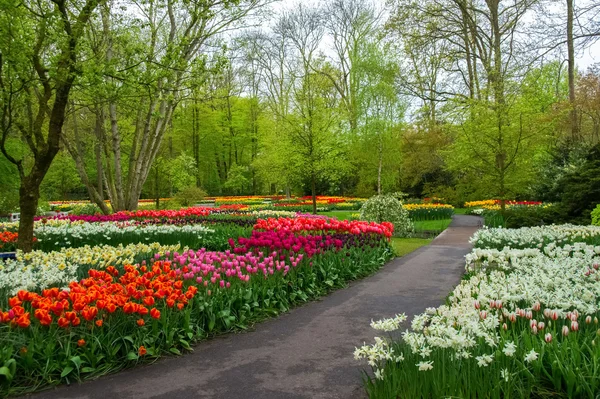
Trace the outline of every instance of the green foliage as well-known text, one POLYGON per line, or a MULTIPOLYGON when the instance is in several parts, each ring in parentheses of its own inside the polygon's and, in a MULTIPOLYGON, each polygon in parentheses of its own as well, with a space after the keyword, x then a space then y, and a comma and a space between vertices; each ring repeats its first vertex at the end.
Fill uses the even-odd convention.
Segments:
POLYGON ((595 209, 591 212, 592 222, 591 224, 593 225, 600 226, 600 204, 598 204, 595 209))
POLYGON ((360 213, 360 220, 372 221, 379 223, 386 221, 394 224, 394 235, 400 237, 409 237, 414 231, 414 225, 410 218, 407 210, 402 206, 402 202, 393 195, 389 194, 375 196, 366 201, 361 208, 360 213))
POLYGON ((518 206, 510 207, 505 210, 504 215, 499 211, 495 210, 485 210, 482 215, 484 218, 484 224, 489 227, 497 227, 514 228, 540 226, 554 224, 559 224, 567 222, 561 209, 559 204, 555 205, 541 206, 518 206))
POLYGON ((223 184, 223 188, 231 190, 233 193, 238 195, 243 193, 245 188, 247 188, 250 184, 249 179, 245 176, 248 172, 248 168, 240 165, 235 164, 230 168, 227 181, 223 184))
POLYGON ((69 199, 69 194, 78 189, 83 188, 73 160, 69 155, 62 151, 58 153, 46 175, 40 189, 43 197, 52 200, 65 200, 69 199))
POLYGON ((559 206, 565 220, 574 223, 585 224, 589 224, 589 216, 591 212, 600 201, 600 143, 589 150, 583 160, 579 163, 567 168, 564 173, 558 180, 553 193, 556 197, 560 198, 560 202, 559 206))
POLYGON ((177 193, 173 199, 175 203, 182 207, 189 207, 199 203, 207 196, 206 192, 200 188, 193 186, 188 186, 177 193))

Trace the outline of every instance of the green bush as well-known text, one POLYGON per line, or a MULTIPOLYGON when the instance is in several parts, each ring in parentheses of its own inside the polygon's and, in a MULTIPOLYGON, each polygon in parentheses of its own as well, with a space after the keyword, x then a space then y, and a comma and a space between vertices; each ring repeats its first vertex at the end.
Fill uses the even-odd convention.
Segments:
POLYGON ((485 221, 485 225, 491 227, 497 227, 514 228, 540 226, 546 225, 567 223, 569 221, 559 205, 549 205, 545 206, 525 206, 511 207, 506 209, 503 216, 500 211, 494 210, 485 210, 482 215, 485 221))
POLYGON ((208 195, 205 191, 200 188, 194 186, 190 186, 185 188, 180 191, 175 195, 174 200, 179 206, 183 207, 187 207, 192 206, 198 203, 204 199, 208 195))
POLYGON ((591 212, 592 221, 592 225, 600 226, 600 204, 598 204, 595 209, 591 212))
POLYGON ((409 216, 409 212, 404 208, 401 201, 397 199, 395 195, 387 194, 383 195, 378 195, 371 198, 364 203, 360 210, 360 220, 370 221, 380 223, 386 221, 394 224, 394 236, 406 237, 411 236, 414 232, 414 225, 409 216))

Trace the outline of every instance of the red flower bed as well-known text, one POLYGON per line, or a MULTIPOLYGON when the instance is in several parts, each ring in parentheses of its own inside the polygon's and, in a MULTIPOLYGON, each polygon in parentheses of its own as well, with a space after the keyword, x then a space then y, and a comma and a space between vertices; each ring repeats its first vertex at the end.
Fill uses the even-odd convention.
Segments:
POLYGON ((329 233, 350 233, 354 234, 371 233, 379 234, 388 237, 392 236, 394 228, 392 223, 386 222, 379 224, 372 222, 339 220, 335 219, 326 219, 297 217, 299 218, 277 218, 259 219, 254 227, 255 230, 261 230, 265 231, 276 230, 288 230, 294 232, 307 231, 329 233))
POLYGON ((183 281, 171 268, 171 262, 156 262, 149 271, 144 265, 139 269, 132 266, 125 266, 125 273, 121 276, 116 268, 108 267, 105 271, 89 270, 89 278, 69 284, 69 291, 62 291, 57 288, 46 289, 40 294, 23 290, 9 300, 10 311, 0 312, 0 321, 25 328, 31 324, 31 312, 41 325, 48 326, 55 322, 62 328, 75 327, 84 322, 101 327, 105 318, 114 313, 122 313, 134 316, 138 319, 138 325, 148 317, 159 319, 161 312, 154 306, 159 304, 171 308, 176 307, 179 311, 194 297, 198 290, 194 285, 184 289, 183 281))

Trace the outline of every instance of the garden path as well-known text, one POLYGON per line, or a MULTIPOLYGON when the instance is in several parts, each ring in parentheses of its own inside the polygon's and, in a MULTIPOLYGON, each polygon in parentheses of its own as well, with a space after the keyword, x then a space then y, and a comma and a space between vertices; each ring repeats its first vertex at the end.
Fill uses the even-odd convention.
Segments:
POLYGON ((456 214, 450 227, 430 244, 404 257, 391 261, 376 274, 353 284, 320 300, 295 309, 277 318, 260 323, 251 332, 226 335, 199 343, 193 353, 178 357, 164 358, 151 365, 138 367, 82 384, 61 387, 34 395, 33 399, 54 398, 81 398, 94 399, 117 398, 226 398, 230 399, 245 398, 364 398, 360 370, 365 365, 353 359, 353 349, 365 341, 370 343, 378 332, 369 327, 370 321, 404 312, 409 316, 420 313, 427 307, 438 306, 459 282, 464 269, 463 257, 470 251, 469 237, 481 226, 481 218, 456 214))

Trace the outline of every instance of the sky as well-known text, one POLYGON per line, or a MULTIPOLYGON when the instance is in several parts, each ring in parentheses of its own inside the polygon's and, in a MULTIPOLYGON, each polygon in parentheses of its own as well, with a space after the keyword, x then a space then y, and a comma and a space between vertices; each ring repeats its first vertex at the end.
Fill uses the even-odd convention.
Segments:
MULTIPOLYGON (((576 60, 577 68, 584 71, 589 67, 596 63, 600 63, 600 40, 593 45, 583 51, 576 52, 576 60)), ((293 8, 297 4, 301 3, 306 6, 314 6, 326 4, 332 0, 280 0, 272 3, 272 7, 276 13, 277 12, 293 8)), ((370 0, 375 4, 382 7, 385 7, 385 0, 370 0)), ((327 48, 323 50, 327 53, 327 48)), ((590 0, 595 1, 597 0, 590 0)))

